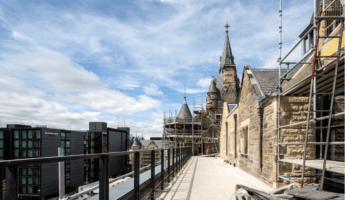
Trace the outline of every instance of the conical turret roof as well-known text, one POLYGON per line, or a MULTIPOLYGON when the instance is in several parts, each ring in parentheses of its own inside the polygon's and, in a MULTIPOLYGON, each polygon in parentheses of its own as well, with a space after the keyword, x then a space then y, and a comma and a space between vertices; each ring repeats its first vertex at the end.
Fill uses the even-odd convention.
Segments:
POLYGON ((182 106, 178 115, 177 114, 177 118, 185 120, 188 119, 192 119, 192 115, 190 111, 189 107, 186 101, 186 97, 184 97, 184 102, 182 106))
POLYGON ((210 86, 208 92, 209 93, 217 93, 216 84, 215 78, 213 76, 212 78, 212 82, 211 80, 210 86))
POLYGON ((136 139, 135 137, 132 145, 133 146, 141 146, 139 141, 138 140, 137 136, 136 139))

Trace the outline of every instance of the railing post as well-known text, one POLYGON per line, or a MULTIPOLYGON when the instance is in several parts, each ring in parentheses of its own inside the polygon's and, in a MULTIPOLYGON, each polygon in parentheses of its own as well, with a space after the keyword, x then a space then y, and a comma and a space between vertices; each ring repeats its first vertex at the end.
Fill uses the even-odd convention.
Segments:
POLYGON ((173 147, 172 152, 172 177, 174 177, 175 171, 175 150, 173 147))
POLYGON ((152 150, 151 153, 151 200, 154 200, 155 188, 155 150, 152 150))
POLYGON ((182 157, 183 159, 183 150, 184 149, 180 148, 181 153, 180 154, 180 161, 181 159, 180 164, 180 172, 182 170, 183 162, 182 157))
POLYGON ((178 152, 179 154, 178 150, 180 149, 176 148, 176 176, 178 172, 178 152))
POLYGON ((135 152, 134 155, 134 198, 135 200, 139 200, 140 199, 139 188, 139 181, 140 175, 139 170, 140 170, 139 168, 140 154, 139 152, 135 152))
POLYGON ((170 180, 170 160, 171 162, 170 157, 170 149, 168 149, 168 176, 167 181, 169 184, 170 180))
POLYGON ((99 185, 99 199, 102 200, 109 200, 109 156, 107 155, 102 155, 100 159, 99 158, 100 165, 99 178, 100 176, 99 185))
MULTIPOLYGON (((58 163, 59 179, 59 200, 62 200, 64 198, 65 194, 65 167, 64 163, 66 162, 64 162, 63 161, 58 163)), ((63 152, 61 147, 58 147, 58 156, 64 156, 64 152, 63 152)))
POLYGON ((164 190, 164 150, 165 149, 161 150, 161 190, 164 190))

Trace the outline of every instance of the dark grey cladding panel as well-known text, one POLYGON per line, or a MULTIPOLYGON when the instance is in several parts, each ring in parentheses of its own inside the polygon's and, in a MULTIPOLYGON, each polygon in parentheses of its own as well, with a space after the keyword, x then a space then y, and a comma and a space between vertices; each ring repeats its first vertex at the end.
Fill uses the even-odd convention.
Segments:
POLYGON ((42 164, 41 167, 41 195, 44 196, 56 193, 58 193, 58 180, 59 182, 58 175, 58 163, 49 163, 47 164, 42 164))
POLYGON ((107 130, 107 123, 103 122, 89 122, 89 131, 102 132, 106 132, 107 130))
MULTIPOLYGON (((75 160, 71 161, 71 165, 70 178, 71 176, 70 182, 70 186, 71 188, 76 187, 83 185, 84 177, 84 166, 83 164, 84 160, 82 159, 80 160, 75 160)), ((86 132, 71 131, 71 155, 85 154, 84 153, 84 135, 86 132)))
MULTIPOLYGON (((124 138, 122 132, 118 131, 109 130, 108 133, 109 141, 108 146, 109 144, 109 152, 116 152, 121 151, 124 146, 123 140, 125 140, 125 136, 124 138)), ((125 160, 125 156, 113 156, 109 158, 109 167, 110 165, 109 174, 111 176, 116 176, 122 174, 124 171, 125 160)))
POLYGON ((84 177, 84 164, 83 166, 84 160, 74 160, 72 161, 71 162, 71 169, 70 174, 71 178, 70 185, 71 189, 73 187, 77 187, 83 185, 84 177))
POLYGON ((43 129, 42 134, 41 133, 42 140, 41 145, 42 149, 41 153, 41 157, 45 157, 58 156, 58 147, 61 147, 60 130, 54 129, 43 129))
POLYGON ((82 132, 72 131, 71 134, 71 155, 76 155, 85 153, 84 152, 84 134, 87 132, 82 132))

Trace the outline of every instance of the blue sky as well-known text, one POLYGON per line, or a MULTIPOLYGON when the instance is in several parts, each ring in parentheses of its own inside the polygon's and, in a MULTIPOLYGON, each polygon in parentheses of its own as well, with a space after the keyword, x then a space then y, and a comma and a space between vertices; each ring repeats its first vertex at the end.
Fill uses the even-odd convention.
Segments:
MULTIPOLYGON (((243 66, 273 68, 277 67, 279 32, 279 0, 268 1, 184 0, 147 0, 125 1, 98 0, 52 1, 32 1, 0 0, 0 6, 0 110, 0 116, 3 126, 8 123, 19 123, 69 129, 88 129, 88 121, 105 121, 111 127, 123 126, 125 118, 126 126, 132 127, 132 133, 142 134, 147 137, 162 135, 163 113, 178 110, 183 102, 184 86, 186 85, 187 100, 191 108, 193 96, 197 103, 205 102, 205 97, 213 72, 216 77, 219 67, 219 59, 224 45, 226 16, 230 23, 229 33, 230 41, 239 77, 241 77, 243 66)), ((286 0, 283 4, 283 54, 287 52, 298 39, 299 35, 309 22, 313 6, 313 1, 286 0)), ((299 60, 300 54, 299 50, 290 56, 291 61, 299 60)))

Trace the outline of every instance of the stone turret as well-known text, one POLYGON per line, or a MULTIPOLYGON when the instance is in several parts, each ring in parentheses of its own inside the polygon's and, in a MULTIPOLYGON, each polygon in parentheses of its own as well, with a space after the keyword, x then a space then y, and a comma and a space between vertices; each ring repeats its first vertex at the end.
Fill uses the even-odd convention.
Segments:
POLYGON ((216 87, 216 80, 213 76, 210 85, 209 90, 207 94, 206 101, 206 108, 213 111, 217 109, 218 105, 218 100, 219 92, 217 88, 216 87))

